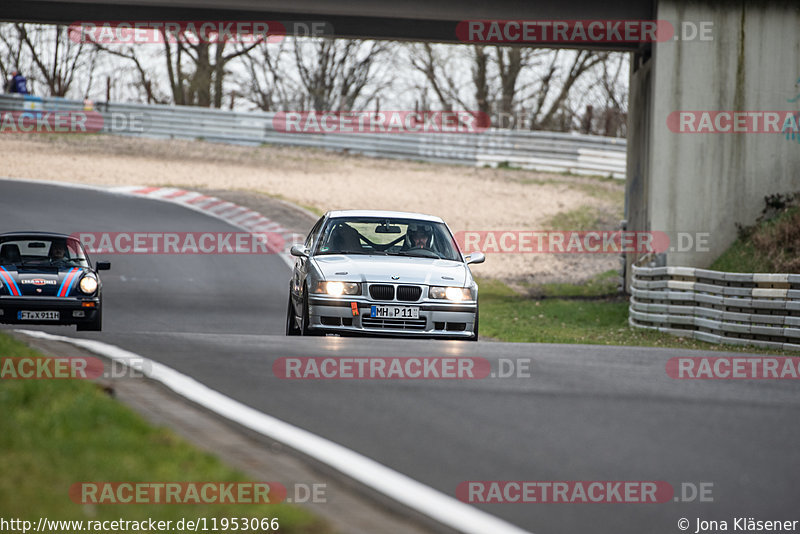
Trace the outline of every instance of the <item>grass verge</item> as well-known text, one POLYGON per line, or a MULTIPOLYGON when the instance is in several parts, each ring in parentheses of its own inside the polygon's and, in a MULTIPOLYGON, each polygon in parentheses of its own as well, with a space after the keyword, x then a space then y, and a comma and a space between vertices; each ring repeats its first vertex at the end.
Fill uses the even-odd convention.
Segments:
POLYGON ((526 288, 528 295, 523 295, 501 282, 494 280, 479 280, 480 296, 481 334, 501 341, 641 346, 680 348, 690 350, 710 350, 734 352, 754 352, 774 354, 790 354, 786 352, 758 348, 711 344, 690 338, 677 337, 656 331, 634 328, 628 325, 628 300, 626 296, 609 295, 609 271, 582 285, 550 284, 526 288))
MULTIPOLYGON (((33 520, 42 517, 58 520, 111 520, 123 518, 127 520, 168 520, 236 517, 279 518, 280 532, 300 534, 327 534, 332 532, 326 524, 303 509, 285 504, 206 504, 202 505, 150 504, 75 504, 67 492, 75 482, 124 481, 147 482, 198 481, 236 482, 248 480, 243 474, 226 466, 214 456, 198 450, 167 429, 153 427, 124 405, 110 398, 95 383, 76 380, 0 380, 0 473, 0 517, 33 520)), ((7 357, 40 357, 37 353, 20 342, 0 333, 0 355, 7 357)))
POLYGON ((800 273, 800 206, 787 206, 782 208, 771 219, 759 222, 753 226, 740 229, 738 239, 709 267, 714 270, 730 272, 748 272, 800 273))
POLYGON ((537 298, 566 298, 587 299, 610 298, 616 296, 619 282, 619 272, 615 270, 609 270, 594 277, 581 284, 567 283, 524 284, 521 288, 528 297, 537 298))

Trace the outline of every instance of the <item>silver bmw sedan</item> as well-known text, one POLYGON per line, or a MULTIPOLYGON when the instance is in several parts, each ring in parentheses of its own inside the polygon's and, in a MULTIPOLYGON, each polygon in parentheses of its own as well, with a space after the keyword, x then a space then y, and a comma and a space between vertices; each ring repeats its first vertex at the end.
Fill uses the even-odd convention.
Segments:
POLYGON ((303 244, 292 246, 291 254, 297 258, 290 283, 286 324, 286 335, 313 335, 329 333, 427 337, 478 340, 478 287, 468 266, 486 260, 480 251, 466 256, 461 253, 449 228, 440 218, 416 213, 366 210, 328 211, 314 226, 303 244))

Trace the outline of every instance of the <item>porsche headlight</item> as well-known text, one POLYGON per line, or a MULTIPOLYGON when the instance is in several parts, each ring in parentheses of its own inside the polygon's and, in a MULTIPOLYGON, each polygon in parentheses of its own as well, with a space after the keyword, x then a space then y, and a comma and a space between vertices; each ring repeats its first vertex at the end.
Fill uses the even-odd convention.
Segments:
POLYGON ((471 299, 471 291, 469 288, 451 287, 440 287, 434 286, 430 288, 429 295, 431 299, 444 299, 458 302, 471 299))
POLYGON ((316 287, 313 292, 317 294, 326 294, 331 296, 354 295, 359 295, 361 292, 359 283, 345 282, 332 281, 328 282, 318 282, 316 287))
POLYGON ((87 275, 82 278, 79 285, 81 291, 86 294, 93 294, 97 290, 98 284, 97 280, 92 276, 87 275))

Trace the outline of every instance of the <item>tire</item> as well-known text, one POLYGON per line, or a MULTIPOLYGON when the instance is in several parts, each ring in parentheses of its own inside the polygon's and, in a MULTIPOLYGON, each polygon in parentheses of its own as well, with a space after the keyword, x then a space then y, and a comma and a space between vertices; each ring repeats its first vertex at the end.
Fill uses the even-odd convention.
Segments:
POLYGON ((80 324, 76 324, 76 330, 79 331, 98 331, 98 332, 102 330, 102 310, 97 310, 97 316, 94 321, 88 323, 80 324))
POLYGON ((293 303, 292 300, 291 291, 288 300, 288 305, 286 321, 286 330, 285 335, 290 336, 299 336, 301 332, 299 327, 297 326, 293 303))
POLYGON ((309 311, 307 291, 303 294, 303 300, 300 331, 302 336, 313 336, 318 335, 318 333, 309 328, 309 311))
POLYGON ((475 321, 473 330, 474 334, 474 335, 470 340, 470 341, 477 342, 479 338, 479 311, 476 309, 475 321))

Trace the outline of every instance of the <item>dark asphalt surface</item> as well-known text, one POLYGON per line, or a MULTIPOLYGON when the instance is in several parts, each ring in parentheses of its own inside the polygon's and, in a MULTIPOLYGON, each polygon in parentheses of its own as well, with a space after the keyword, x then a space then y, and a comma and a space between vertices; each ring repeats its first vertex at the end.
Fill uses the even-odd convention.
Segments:
MULTIPOLYGON (((688 355, 684 351, 644 348, 340 338, 288 338, 283 335, 289 268, 276 256, 239 256, 96 255, 93 259, 111 259, 113 269, 104 275, 104 332, 79 334, 68 327, 41 327, 46 331, 70 336, 100 339, 168 365, 242 402, 346 446, 452 496, 459 482, 471 480, 664 480, 680 492, 681 483, 713 483, 712 502, 671 502, 663 504, 523 504, 481 505, 483 509, 537 533, 604 533, 679 532, 678 519, 689 518, 694 533, 695 519, 726 520, 731 531, 735 516, 769 520, 800 520, 798 476, 800 472, 800 392, 797 381, 675 381, 664 373, 669 357, 688 355), (488 358, 496 371, 499 359, 530 359, 531 377, 461 381, 306 381, 277 379, 271 365, 280 356, 346 356, 478 356, 488 358)), ((176 205, 50 185, 0 181, 0 230, 5 231, 34 229, 48 231, 233 231, 227 224, 176 205)))

